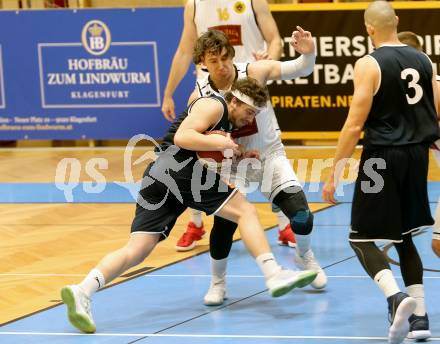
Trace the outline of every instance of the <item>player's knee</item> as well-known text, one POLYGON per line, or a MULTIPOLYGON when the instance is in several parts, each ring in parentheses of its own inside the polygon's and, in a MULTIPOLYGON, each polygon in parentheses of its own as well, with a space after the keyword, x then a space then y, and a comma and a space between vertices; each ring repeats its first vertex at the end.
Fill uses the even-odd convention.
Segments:
POLYGON ((290 215, 290 220, 293 231, 294 230, 295 234, 303 235, 307 235, 311 233, 313 228, 313 215, 308 208, 307 210, 302 210, 296 211, 291 217, 290 215))
POLYGON ((310 234, 313 228, 313 215, 310 211, 308 205, 307 200, 303 191, 300 187, 289 187, 284 190, 280 191, 274 199, 274 203, 278 206, 289 219, 293 230, 297 234, 302 235, 306 235, 310 234))
POLYGON ((160 234, 154 235, 143 235, 141 234, 136 236, 132 236, 124 248, 125 257, 132 267, 133 266, 142 263, 146 258, 157 243, 159 239, 160 234))
POLYGON ((258 215, 255 206, 248 202, 244 202, 240 210, 240 217, 242 218, 257 217, 258 215))
POLYGON ((433 239, 432 242, 432 249, 435 254, 439 257, 440 257, 440 240, 433 239))

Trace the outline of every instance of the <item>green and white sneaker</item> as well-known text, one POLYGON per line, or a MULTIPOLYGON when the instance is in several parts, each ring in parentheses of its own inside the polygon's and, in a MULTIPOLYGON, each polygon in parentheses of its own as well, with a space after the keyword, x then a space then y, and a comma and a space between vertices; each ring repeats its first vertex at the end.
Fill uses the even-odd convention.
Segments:
POLYGON ((90 299, 81 288, 77 285, 69 285, 62 288, 61 293, 61 297, 64 303, 66 304, 68 313, 68 318, 71 324, 79 330, 85 333, 94 333, 96 330, 96 326, 93 320, 91 312, 90 303, 90 299))
POLYGON ((272 277, 266 281, 266 285, 272 297, 279 297, 284 295, 290 291, 295 288, 301 288, 306 286, 314 281, 318 274, 316 271, 304 270, 306 271, 295 271, 283 269, 281 270, 272 277))

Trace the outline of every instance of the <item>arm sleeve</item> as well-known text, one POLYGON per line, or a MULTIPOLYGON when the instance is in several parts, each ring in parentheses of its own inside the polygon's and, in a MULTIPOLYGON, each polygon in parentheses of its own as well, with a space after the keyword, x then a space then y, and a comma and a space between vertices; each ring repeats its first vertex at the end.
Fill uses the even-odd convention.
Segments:
POLYGON ((281 62, 281 79, 286 80, 290 80, 296 78, 310 75, 313 71, 315 63, 316 55, 314 54, 305 54, 307 55, 302 55, 298 58, 293 60, 285 61, 281 62))

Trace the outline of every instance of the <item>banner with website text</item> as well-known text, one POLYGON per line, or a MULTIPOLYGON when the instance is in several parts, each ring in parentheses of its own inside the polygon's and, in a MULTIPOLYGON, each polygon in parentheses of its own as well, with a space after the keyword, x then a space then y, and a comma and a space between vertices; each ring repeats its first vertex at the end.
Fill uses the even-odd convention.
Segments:
MULTIPOLYGON (((11 11, 0 11, 0 139, 125 139, 141 133, 160 138, 169 126, 161 112, 162 95, 173 56, 178 44, 183 24, 183 8, 154 9, 73 10, 11 11)), ((192 67, 175 94, 176 112, 185 109, 187 99, 194 87, 194 76, 192 67)))
MULTIPOLYGON (((357 59, 372 51, 373 47, 365 30, 363 15, 364 10, 368 4, 352 4, 310 4, 299 6, 289 6, 279 5, 272 6, 272 12, 285 43, 283 59, 297 57, 292 47, 288 43, 296 24, 311 32, 316 39, 317 57, 315 69, 311 76, 290 81, 273 82, 269 87, 271 98, 282 131, 337 131, 341 129, 347 115, 353 91, 353 68, 357 59)), ((399 31, 413 31, 419 35, 425 51, 433 62, 435 72, 440 70, 440 31, 437 20, 440 16, 440 4, 431 2, 409 3, 392 3, 399 18, 399 31)))

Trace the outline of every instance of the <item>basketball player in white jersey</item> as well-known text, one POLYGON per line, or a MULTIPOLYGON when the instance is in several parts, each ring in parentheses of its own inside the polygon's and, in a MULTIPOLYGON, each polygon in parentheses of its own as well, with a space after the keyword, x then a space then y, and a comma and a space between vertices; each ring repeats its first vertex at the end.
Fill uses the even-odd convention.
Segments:
POLYGON ((188 0, 185 6, 184 15, 184 25, 179 45, 174 56, 164 94, 162 111, 166 119, 172 122, 175 118, 175 113, 173 97, 174 92, 188 70, 191 63, 195 42, 200 35, 212 28, 225 32, 231 40, 236 52, 234 62, 250 62, 260 59, 271 59, 278 60, 281 56, 283 44, 275 22, 271 14, 266 0, 188 0))
MULTIPOLYGON (((276 129, 277 125, 273 108, 268 100, 266 107, 256 116, 258 133, 241 137, 241 130, 231 134, 248 151, 258 151, 261 165, 247 170, 246 180, 257 185, 261 192, 286 215, 295 231, 297 246, 295 261, 300 268, 316 271, 318 275, 312 284, 315 289, 323 289, 327 282, 327 277, 315 258, 311 248, 311 234, 313 226, 313 215, 310 211, 305 195, 286 155, 283 145, 276 129)), ((235 79, 250 77, 265 85, 268 80, 281 79, 286 80, 308 75, 313 71, 315 60, 315 46, 310 33, 299 28, 292 35, 292 46, 302 55, 297 59, 283 62, 267 60, 261 60, 246 64, 233 62, 233 48, 224 33, 216 30, 211 30, 203 34, 196 42, 194 53, 194 64, 203 63, 210 74, 197 79, 196 88, 189 101, 201 96, 220 95, 228 91, 235 79)), ((209 290, 204 299, 205 305, 218 305, 224 302, 226 287, 225 281, 227 260, 233 240, 233 235, 237 227, 233 222, 215 216, 210 239, 210 247, 212 280, 209 290)), ((243 190, 242 176, 236 176, 233 165, 231 182, 243 190)))
MULTIPOLYGON (((432 249, 435 254, 440 258, 440 198, 437 204, 435 215, 435 222, 433 230, 432 243, 432 249)), ((398 37, 401 42, 410 46, 422 52, 422 47, 418 38, 416 34, 412 32, 408 31, 398 32, 398 37)), ((434 146, 433 153, 438 166, 440 166, 440 142, 437 142, 434 146)), ((437 85, 438 100, 439 102, 438 108, 440 109, 440 75, 436 75, 437 85)))
MULTIPOLYGON (((184 27, 179 45, 173 59, 167 84, 165 89, 162 110, 166 119, 172 122, 175 118, 174 102, 172 97, 175 90, 187 71, 192 60, 193 49, 197 37, 210 29, 216 29, 224 32, 229 38, 236 52, 234 62, 250 62, 261 59, 269 59, 278 60, 281 56, 283 44, 275 22, 271 14, 266 0, 188 0, 185 7, 184 20, 184 27)), ((176 247, 177 251, 187 251, 192 249, 196 246, 196 242, 204 236, 205 232, 202 220, 202 212, 191 210, 191 219, 186 230, 177 242, 176 247)), ((279 229, 278 244, 295 247, 296 243, 289 221, 280 210, 274 207, 278 219, 279 229)), ((274 128, 279 135, 279 127, 274 116, 274 128)), ((203 73, 198 67, 198 77, 203 73)))

